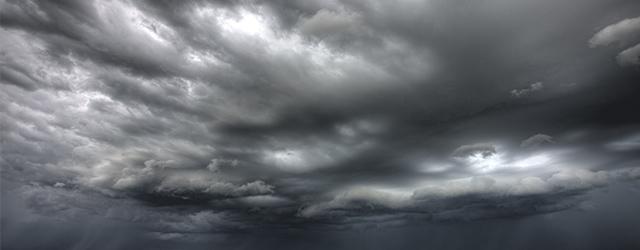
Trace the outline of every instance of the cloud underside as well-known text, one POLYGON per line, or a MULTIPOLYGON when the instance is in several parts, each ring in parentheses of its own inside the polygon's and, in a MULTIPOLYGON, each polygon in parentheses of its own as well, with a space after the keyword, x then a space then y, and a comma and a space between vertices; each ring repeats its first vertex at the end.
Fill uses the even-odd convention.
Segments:
POLYGON ((637 67, 640 63, 640 37, 640 17, 633 18, 629 18, 610 25, 604 28, 594 35, 589 42, 591 47, 596 47, 613 45, 617 45, 622 48, 626 48, 617 55, 616 59, 621 66, 633 66, 637 67))
POLYGON ((638 84, 639 18, 626 16, 617 22, 593 17, 590 11, 605 8, 613 13, 622 8, 592 0, 581 5, 570 21, 548 1, 489 1, 470 3, 464 11, 445 1, 399 2, 336 1, 319 3, 246 1, 239 3, 192 1, 181 3, 153 1, 0 1, 0 127, 3 202, 24 203, 34 214, 69 220, 98 217, 140 225, 158 238, 169 239, 191 233, 223 232, 274 227, 345 227, 384 222, 391 225, 444 220, 467 220, 516 217, 572 209, 588 199, 590 192, 614 183, 637 181, 638 119, 636 114, 638 84), (537 19, 543 14, 551 25, 538 25, 537 19), (619 52, 606 49, 620 43, 619 52))

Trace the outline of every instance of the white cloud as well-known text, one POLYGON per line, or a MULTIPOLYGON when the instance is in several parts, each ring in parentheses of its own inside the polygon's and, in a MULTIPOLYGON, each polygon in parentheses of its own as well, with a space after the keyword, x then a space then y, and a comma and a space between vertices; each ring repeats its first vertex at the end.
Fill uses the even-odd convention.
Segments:
POLYGON ((628 44, 640 38, 640 16, 635 18, 631 18, 625 19, 617 23, 608 26, 604 28, 595 34, 589 41, 589 43, 592 48, 600 46, 606 46, 610 45, 614 43, 619 43, 620 46, 627 46, 631 44, 628 44))
POLYGON ((510 91, 511 95, 517 98, 527 96, 533 93, 541 90, 544 88, 544 84, 541 82, 538 82, 531 84, 529 87, 521 89, 514 89, 510 91))
POLYGON ((552 162, 552 157, 545 153, 540 153, 542 154, 538 154, 523 158, 512 163, 515 167, 526 168, 540 166, 544 166, 544 165, 552 162))

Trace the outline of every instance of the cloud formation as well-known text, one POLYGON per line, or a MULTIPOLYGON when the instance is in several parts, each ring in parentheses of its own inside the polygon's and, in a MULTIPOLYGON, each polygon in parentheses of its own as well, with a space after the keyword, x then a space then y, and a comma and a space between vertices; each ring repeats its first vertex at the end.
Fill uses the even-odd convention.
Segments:
POLYGON ((607 46, 615 44, 619 47, 626 49, 619 53, 616 59, 621 66, 635 66, 640 65, 640 44, 635 44, 640 42, 640 24, 640 17, 629 18, 608 26, 604 28, 594 35, 589 41, 590 47, 594 48, 601 46, 607 46))
POLYGON ((638 181, 637 137, 640 119, 636 114, 640 77, 632 65, 638 65, 638 8, 624 0, 609 2, 587 0, 578 5, 563 1, 369 1, 185 1, 6 1, 0 1, 0 148, 3 248, 79 249, 102 245, 116 249, 152 247, 160 239, 170 248, 197 248, 239 232, 318 232, 355 231, 366 227, 425 226, 433 223, 520 218, 573 211, 579 209, 601 190, 638 181), (99 244, 110 239, 76 240, 79 231, 103 235, 108 230, 141 238, 131 245, 99 244), (53 236, 32 242, 21 236, 35 227, 53 236))
POLYGON ((635 41, 640 38, 638 34, 640 31, 640 16, 635 18, 629 18, 610 25, 597 32, 589 41, 591 47, 603 46, 607 46, 616 43, 621 47, 630 45, 635 41))
POLYGON ((520 145, 522 147, 535 147, 539 146, 543 144, 554 143, 553 139, 554 138, 550 136, 545 134, 536 134, 522 141, 520 145))
POLYGON ((515 89, 511 91, 511 95, 518 98, 527 96, 534 92, 542 90, 544 88, 544 84, 541 82, 538 82, 531 84, 529 87, 521 89, 515 89))
POLYGON ((496 153, 497 152, 495 146, 491 144, 487 143, 479 143, 477 144, 467 145, 463 145, 455 149, 453 153, 451 154, 455 157, 461 157, 461 158, 478 155, 484 158, 488 157, 496 153))

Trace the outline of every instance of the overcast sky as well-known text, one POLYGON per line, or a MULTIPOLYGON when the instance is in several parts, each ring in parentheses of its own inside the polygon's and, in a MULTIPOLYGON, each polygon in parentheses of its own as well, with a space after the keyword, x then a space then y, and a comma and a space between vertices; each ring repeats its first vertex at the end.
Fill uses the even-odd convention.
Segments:
POLYGON ((640 3, 636 0, 484 0, 172 1, 44 1, 0 0, 0 148, 3 249, 425 249, 640 249, 640 72, 640 3))

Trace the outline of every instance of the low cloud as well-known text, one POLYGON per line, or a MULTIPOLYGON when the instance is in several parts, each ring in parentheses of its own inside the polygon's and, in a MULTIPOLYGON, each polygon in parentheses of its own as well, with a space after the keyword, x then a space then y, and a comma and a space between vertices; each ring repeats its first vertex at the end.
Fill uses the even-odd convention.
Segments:
MULTIPOLYGON (((86 249, 95 246, 116 249, 154 248, 153 239, 162 239, 162 244, 178 241, 195 244, 157 248, 199 249, 200 240, 241 232, 239 238, 275 229, 316 234, 316 229, 347 229, 373 222, 381 227, 444 219, 506 218, 572 209, 605 182, 637 181, 636 174, 621 169, 637 166, 638 94, 637 71, 617 67, 608 53, 614 49, 620 65, 638 65, 638 19, 620 15, 631 12, 628 4, 590 0, 569 6, 562 1, 332 1, 311 3, 304 1, 22 1, 0 1, 0 154, 2 207, 16 207, 2 211, 2 248, 86 249), (119 235, 142 230, 143 241, 134 247, 104 244, 116 230, 119 235), (616 48, 589 49, 584 39, 593 36, 590 46, 616 48), (547 131, 555 136, 537 134, 525 139, 535 131, 547 131), (580 82, 580 88, 560 85, 572 82, 580 82), (29 237, 33 230, 49 237, 29 237), (612 20, 620 22, 597 31, 612 20), (93 230, 85 241, 85 228, 93 230)), ((611 205, 626 200, 610 195, 611 205)))
POLYGON ((476 155, 480 155, 481 157, 485 158, 497 153, 496 147, 492 144, 486 143, 477 143, 479 144, 464 145, 456 148, 452 154, 452 156, 456 157, 463 158, 476 155))
POLYGON ((616 58, 618 62, 621 66, 636 66, 640 65, 640 44, 638 44, 634 46, 624 50, 625 51, 620 52, 616 58))
POLYGON ((573 208, 579 205, 584 201, 584 197, 592 190, 605 187, 610 184, 638 179, 639 169, 633 168, 611 171, 567 170, 556 172, 546 177, 538 176, 508 177, 484 175, 448 181, 439 184, 416 188, 414 191, 394 191, 373 187, 357 187, 337 194, 330 201, 315 204, 305 207, 298 215, 305 217, 314 217, 319 218, 351 215, 357 211, 367 211, 371 216, 385 214, 401 213, 410 218, 414 217, 431 220, 467 220, 503 217, 524 216, 542 213, 546 213, 573 208))
POLYGON ((612 141, 606 144, 605 143, 605 147, 611 150, 620 151, 631 151, 640 150, 640 134, 633 134, 624 138, 617 140, 612 141))
POLYGON ((548 135, 544 134, 536 134, 526 139, 521 142, 520 146, 524 148, 532 147, 536 147, 544 144, 548 144, 555 143, 552 137, 548 135))
POLYGON ((517 98, 524 97, 531 95, 534 91, 535 92, 542 90, 544 88, 544 84, 541 82, 538 82, 531 84, 529 87, 521 89, 514 89, 510 92, 512 96, 517 98))
POLYGON ((636 66, 640 65, 640 44, 632 45, 640 41, 640 17, 635 18, 629 18, 608 26, 596 33, 589 41, 590 47, 594 48, 602 46, 608 46, 613 44, 617 44, 617 46, 625 49, 617 55, 616 59, 621 66, 636 66))
POLYGON ((593 48, 600 46, 608 46, 618 42, 618 46, 623 47, 628 46, 632 43, 640 39, 640 17, 635 18, 629 18, 608 26, 597 32, 589 41, 590 46, 593 48))

